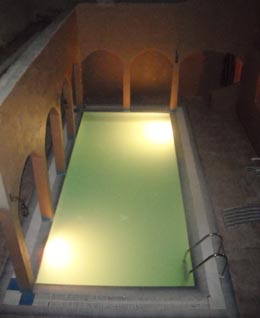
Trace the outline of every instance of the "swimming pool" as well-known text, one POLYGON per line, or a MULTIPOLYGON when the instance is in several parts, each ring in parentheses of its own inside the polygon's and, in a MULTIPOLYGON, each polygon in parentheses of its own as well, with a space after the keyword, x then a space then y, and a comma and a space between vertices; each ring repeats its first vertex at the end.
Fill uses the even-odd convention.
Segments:
POLYGON ((57 208, 51 231, 46 246, 36 284, 51 284, 93 286, 134 286, 151 287, 194 286, 193 273, 186 279, 183 274, 182 257, 189 247, 182 194, 170 115, 154 113, 84 113, 57 208))
MULTIPOLYGON (((213 259, 203 265, 185 280, 182 261, 185 251, 189 248, 188 241, 192 245, 205 235, 216 230, 193 145, 182 108, 173 113, 158 114, 132 113, 84 113, 52 227, 47 243, 35 287, 36 292, 66 294, 66 301, 58 303, 70 313, 70 295, 77 295, 79 302, 78 313, 89 313, 99 316, 117 315, 122 316, 154 317, 160 315, 166 317, 207 317, 212 316, 225 317, 227 312, 234 316, 236 312, 228 272, 223 280, 218 277, 223 264, 213 259), (80 227, 74 232, 75 223, 80 227), (177 254, 179 260, 173 262, 177 254), (87 207, 88 213, 82 212, 87 207), (158 128, 162 133, 158 135, 158 128)), ((215 251, 214 240, 209 239, 196 248, 192 256, 193 265, 197 264, 215 251)), ((50 299, 47 303, 53 303, 57 307, 55 300, 50 299)))

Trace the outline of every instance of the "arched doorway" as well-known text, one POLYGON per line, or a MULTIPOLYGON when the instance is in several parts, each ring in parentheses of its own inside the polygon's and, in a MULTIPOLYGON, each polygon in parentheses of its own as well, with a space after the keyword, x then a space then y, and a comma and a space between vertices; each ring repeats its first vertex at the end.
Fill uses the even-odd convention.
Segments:
POLYGON ((84 102, 85 104, 90 105, 112 105, 114 106, 119 105, 121 106, 123 102, 122 100, 123 96, 123 64, 120 58, 114 54, 111 53, 104 50, 99 50, 92 53, 84 60, 82 65, 83 71, 84 102))
POLYGON ((171 90, 172 74, 172 70, 173 66, 170 60, 164 55, 160 51, 150 50, 142 53, 135 57, 131 65, 130 73, 131 75, 131 108, 143 106, 161 106, 168 107, 169 105, 171 90))

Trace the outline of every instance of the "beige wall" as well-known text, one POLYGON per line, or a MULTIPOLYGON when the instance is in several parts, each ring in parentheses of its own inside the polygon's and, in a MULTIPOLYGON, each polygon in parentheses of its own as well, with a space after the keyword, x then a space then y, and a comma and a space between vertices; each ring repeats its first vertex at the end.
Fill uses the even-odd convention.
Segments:
POLYGON ((225 54, 216 52, 208 51, 194 53, 189 56, 181 63, 180 70, 180 85, 179 96, 202 96, 206 97, 213 90, 217 89, 221 87, 221 81, 224 63, 225 54))
POLYGON ((90 55, 84 61, 82 66, 83 70, 84 96, 85 103, 90 104, 118 104, 122 105, 123 91, 123 65, 121 59, 114 55, 109 52, 100 50, 101 51, 96 51, 90 55))
POLYGON ((162 54, 156 50, 152 50, 144 52, 139 55, 132 61, 131 66, 130 79, 131 77, 131 100, 133 105, 141 104, 142 105, 146 104, 151 105, 169 105, 169 102, 171 90, 173 67, 171 61, 162 54))
POLYGON ((100 5, 80 4, 77 8, 82 62, 93 50, 104 49, 115 52, 128 62, 143 50, 151 48, 160 50, 173 60, 176 47, 179 51, 181 60, 194 51, 210 50, 220 52, 229 52, 242 57, 255 38, 254 33, 258 26, 259 0, 253 0, 249 2, 242 0, 227 1, 223 0, 214 1, 204 0, 190 0, 182 3, 161 5, 157 4, 134 4, 100 5))
MULTIPOLYGON (((132 76, 133 62, 137 56, 152 49, 161 52, 174 64, 176 50, 178 50, 180 63, 194 54, 201 55, 202 61, 198 60, 188 61, 181 65, 180 72, 180 84, 181 93, 193 95, 208 95, 212 89, 220 88, 223 54, 230 53, 242 58, 253 45, 259 26, 258 21, 260 9, 260 1, 254 0, 247 2, 243 0, 228 1, 224 0, 213 1, 205 0, 190 0, 176 4, 120 4, 100 5, 80 4, 77 8, 81 56, 83 62, 93 52, 97 50, 105 50, 117 55, 124 62, 124 69, 129 69, 132 76)), ((161 91, 168 92, 160 97, 160 101, 169 99, 168 82, 161 86, 161 91)), ((143 77, 142 84, 152 91, 152 85, 148 86, 150 80, 143 77)), ((160 68, 160 59, 153 64, 154 68, 160 68)), ((133 92, 134 84, 131 77, 131 95, 133 92)), ((142 88, 141 83, 137 89, 142 88)), ((130 104, 133 104, 133 97, 130 104)))
POLYGON ((174 25, 172 17, 172 13, 167 7, 151 5, 151 10, 148 5, 138 5, 130 4, 110 6, 100 6, 96 5, 80 4, 77 8, 80 41, 81 45, 81 57, 82 61, 92 52, 98 49, 105 49, 114 52, 120 56, 123 60, 128 61, 133 58, 143 50, 151 48, 156 48, 160 49, 167 54, 171 58, 175 48, 176 42, 174 25))
MULTIPOLYGON (((72 13, 68 19, 62 24, 57 32, 50 41, 47 47, 43 50, 29 67, 0 106, 0 170, 2 174, 7 192, 17 195, 19 194, 19 184, 26 158, 33 152, 45 156, 45 137, 46 123, 48 114, 53 107, 59 109, 60 107, 58 102, 62 87, 65 77, 71 78, 72 64, 78 62, 79 53, 78 48, 76 18, 75 13, 72 13)), ((30 50, 25 53, 28 55, 36 53, 30 50)), ((2 83, 8 76, 8 72, 2 80, 2 83)), ((9 72, 11 75, 12 71, 10 68, 9 72)), ((39 45, 42 42, 38 39, 39 45)), ((19 67, 26 67, 25 64, 19 67)))

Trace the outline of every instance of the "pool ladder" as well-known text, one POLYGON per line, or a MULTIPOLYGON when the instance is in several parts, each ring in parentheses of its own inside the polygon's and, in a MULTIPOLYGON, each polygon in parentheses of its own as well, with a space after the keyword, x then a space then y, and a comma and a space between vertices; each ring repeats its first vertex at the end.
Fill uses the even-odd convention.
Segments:
POLYGON ((227 267, 228 261, 227 256, 222 252, 221 254, 221 249, 223 252, 223 237, 218 233, 213 232, 206 235, 201 239, 197 242, 185 252, 183 260, 183 265, 185 274, 185 278, 187 279, 189 275, 212 258, 223 258, 225 261, 225 263, 222 270, 220 274, 220 278, 223 278, 227 267), (187 268, 186 259, 188 254, 196 247, 202 243, 204 241, 210 237, 218 237, 220 241, 217 251, 213 253, 207 257, 199 263, 191 268, 188 272, 187 268))

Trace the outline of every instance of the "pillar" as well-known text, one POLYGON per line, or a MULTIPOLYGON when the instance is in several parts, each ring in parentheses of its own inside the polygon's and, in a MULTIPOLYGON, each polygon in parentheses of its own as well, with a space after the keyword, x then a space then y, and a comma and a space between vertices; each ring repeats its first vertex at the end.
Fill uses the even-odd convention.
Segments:
POLYGON ((19 221, 18 214, 14 217, 9 210, 0 210, 0 217, 2 225, 2 230, 5 238, 5 242, 13 265, 19 287, 23 291, 29 291, 33 288, 34 278, 29 255, 26 245, 21 226, 19 221))
POLYGON ((131 98, 130 93, 130 66, 127 62, 124 66, 123 81, 123 107, 125 110, 130 109, 131 98))
POLYGON ((178 62, 173 64, 172 80, 171 87, 170 101, 170 105, 169 106, 171 110, 175 109, 177 106, 178 101, 179 85, 179 64, 178 62))
POLYGON ((53 208, 50 187, 49 183, 48 170, 47 165, 46 158, 41 156, 36 155, 32 155, 31 158, 32 158, 32 162, 36 187, 37 191, 39 204, 41 213, 43 217, 50 218, 54 217, 53 216, 53 208))

